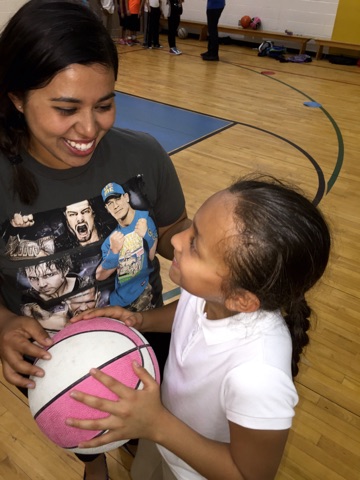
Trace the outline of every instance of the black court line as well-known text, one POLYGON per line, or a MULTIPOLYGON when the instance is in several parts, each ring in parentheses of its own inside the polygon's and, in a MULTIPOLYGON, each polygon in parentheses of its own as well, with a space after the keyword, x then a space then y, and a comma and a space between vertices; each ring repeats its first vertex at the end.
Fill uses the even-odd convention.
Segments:
MULTIPOLYGON (((173 155, 199 143, 205 139, 209 138, 219 133, 235 126, 240 125, 260 131, 272 136, 292 146, 306 158, 313 166, 317 175, 318 181, 317 191, 312 201, 317 206, 326 193, 324 173, 319 165, 316 161, 306 150, 287 138, 265 129, 249 124, 241 122, 238 122, 214 115, 205 115, 227 123, 227 125, 217 129, 209 131, 208 134, 197 137, 192 141, 184 144, 179 147, 169 151, 168 154, 173 155)), ((153 104, 165 105, 173 109, 173 113, 175 116, 177 109, 182 112, 186 111, 193 114, 199 114, 199 112, 188 108, 178 107, 162 102, 151 100, 152 105, 153 104)), ((128 97, 134 97, 139 101, 143 100, 150 101, 142 97, 133 95, 125 94, 128 97)), ((151 135, 151 122, 148 125, 148 131, 151 135)))

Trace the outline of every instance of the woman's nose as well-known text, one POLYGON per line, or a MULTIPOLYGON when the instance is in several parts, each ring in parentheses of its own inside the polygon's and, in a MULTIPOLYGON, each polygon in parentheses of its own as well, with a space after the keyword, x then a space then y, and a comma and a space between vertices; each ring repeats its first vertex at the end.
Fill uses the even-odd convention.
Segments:
POLYGON ((81 117, 77 123, 76 128, 77 133, 81 134, 82 137, 88 139, 92 139, 96 136, 97 130, 97 124, 95 116, 93 112, 89 112, 82 112, 81 117))

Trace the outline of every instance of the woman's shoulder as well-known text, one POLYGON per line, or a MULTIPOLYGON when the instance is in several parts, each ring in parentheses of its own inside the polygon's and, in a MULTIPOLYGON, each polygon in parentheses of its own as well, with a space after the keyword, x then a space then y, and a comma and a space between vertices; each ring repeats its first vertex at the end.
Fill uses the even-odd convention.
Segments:
POLYGON ((127 129, 117 128, 115 127, 110 129, 104 137, 101 143, 105 145, 108 144, 112 148, 118 145, 122 147, 128 148, 130 147, 134 149, 141 150, 147 149, 159 151, 163 149, 159 142, 149 133, 127 129))
POLYGON ((148 159, 155 169, 156 164, 162 165, 168 161, 168 155, 158 141, 149 133, 132 130, 128 129, 112 128, 103 138, 99 145, 98 153, 103 155, 110 156, 114 155, 118 156, 120 151, 123 159, 125 156, 131 159, 136 159, 144 158, 148 159))
POLYGON ((108 141, 128 141, 132 142, 141 140, 148 143, 153 143, 151 142, 157 143, 156 139, 148 133, 129 129, 113 127, 107 133, 104 138, 108 141))

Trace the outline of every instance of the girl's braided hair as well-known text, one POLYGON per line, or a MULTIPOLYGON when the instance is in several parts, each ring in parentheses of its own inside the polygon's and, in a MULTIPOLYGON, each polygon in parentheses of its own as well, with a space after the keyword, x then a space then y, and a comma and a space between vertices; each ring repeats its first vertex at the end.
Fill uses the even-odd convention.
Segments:
POLYGON ((224 280, 223 287, 225 294, 236 292, 240 287, 256 295, 260 302, 260 308, 271 311, 278 309, 282 311, 291 335, 293 347, 292 362, 292 373, 295 378, 298 372, 298 364, 302 350, 309 343, 308 331, 310 324, 309 319, 311 312, 304 295, 322 276, 328 263, 331 242, 329 228, 321 212, 302 194, 270 177, 241 179, 228 188, 229 192, 236 196, 235 221, 239 235, 232 236, 225 249, 225 261, 230 271, 230 277, 224 280))

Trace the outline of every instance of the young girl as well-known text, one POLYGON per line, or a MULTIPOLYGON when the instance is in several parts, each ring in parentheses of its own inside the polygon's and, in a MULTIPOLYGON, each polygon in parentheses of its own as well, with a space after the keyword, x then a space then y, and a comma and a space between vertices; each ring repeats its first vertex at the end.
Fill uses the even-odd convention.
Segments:
POLYGON ((128 39, 128 35, 130 38, 129 42, 132 46, 131 39, 131 34, 128 34, 128 19, 129 17, 128 4, 127 0, 118 0, 118 10, 119 22, 121 29, 121 35, 117 42, 116 43, 123 45, 127 45, 128 39))
POLYGON ((184 0, 167 0, 168 7, 168 35, 169 53, 173 55, 180 55, 183 53, 176 47, 176 36, 177 32, 180 22, 180 18, 183 11, 182 4, 184 0))
POLYGON ((293 381, 298 372, 298 364, 303 347, 308 343, 309 316, 311 312, 304 295, 321 277, 328 262, 330 247, 330 235, 327 225, 318 209, 302 195, 276 181, 258 178, 241 180, 207 200, 196 214, 191 227, 173 237, 174 258, 170 271, 170 278, 182 288, 180 300, 155 311, 132 313, 113 307, 97 310, 80 318, 104 315, 120 319, 144 332, 152 330, 172 331, 172 341, 160 393, 159 387, 146 371, 134 363, 133 368, 144 385, 144 390, 134 391, 96 370, 91 374, 118 395, 119 402, 106 401, 77 392, 72 396, 84 403, 109 413, 107 418, 96 421, 69 420, 69 424, 86 429, 110 430, 104 435, 81 446, 86 447, 95 446, 123 438, 142 438, 131 471, 133 480, 164 479, 268 480, 275 477, 285 446, 298 398, 293 381))
POLYGON ((128 17, 126 21, 126 27, 130 33, 127 38, 127 45, 130 46, 136 45, 140 43, 137 39, 137 33, 140 29, 140 20, 143 10, 144 0, 126 0, 127 4, 128 17))

